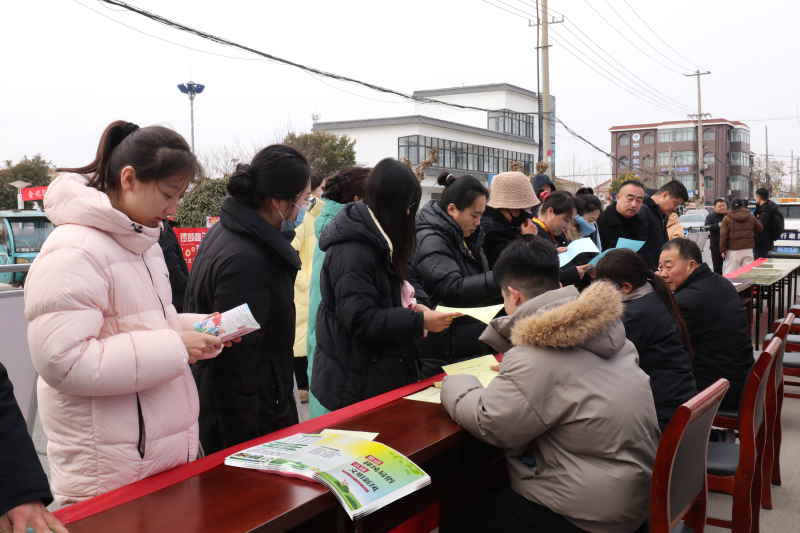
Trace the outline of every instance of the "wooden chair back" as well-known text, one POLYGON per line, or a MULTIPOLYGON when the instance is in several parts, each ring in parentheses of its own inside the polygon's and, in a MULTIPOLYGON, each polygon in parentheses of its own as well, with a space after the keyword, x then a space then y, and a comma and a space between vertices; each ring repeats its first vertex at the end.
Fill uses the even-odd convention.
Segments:
POLYGON ((658 448, 651 482, 650 503, 650 532, 655 533, 669 533, 682 519, 697 532, 702 531, 706 520, 707 490, 706 460, 709 437, 715 415, 722 399, 729 387, 729 381, 721 379, 679 407, 664 432, 658 448))

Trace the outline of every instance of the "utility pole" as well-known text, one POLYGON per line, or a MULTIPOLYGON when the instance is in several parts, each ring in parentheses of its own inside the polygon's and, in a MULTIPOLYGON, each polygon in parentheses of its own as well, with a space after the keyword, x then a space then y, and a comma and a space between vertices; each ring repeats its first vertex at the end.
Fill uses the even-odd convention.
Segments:
MULTIPOLYGON (((791 150, 790 169, 790 187, 792 187, 793 183, 794 168, 793 164, 794 164, 793 150, 791 150)), ((792 191, 795 193, 796 195, 796 191, 792 191)))
POLYGON ((669 171, 670 181, 674 180, 675 178, 675 166, 673 163, 673 152, 672 147, 670 144, 669 151, 669 171))
POLYGON ((701 93, 700 76, 703 75, 710 74, 710 71, 701 73, 698 69, 695 74, 683 75, 687 77, 696 76, 697 82, 698 114, 697 113, 698 126, 697 137, 698 147, 697 160, 698 170, 697 179, 698 181, 695 190, 699 192, 702 187, 703 194, 698 196, 703 205, 705 205, 704 174, 705 167, 703 159, 704 154, 703 145, 702 117, 703 117, 701 102, 701 93))
POLYGON ((769 174, 769 162, 768 139, 768 128, 769 127, 765 126, 765 137, 766 149, 765 172, 765 179, 766 187, 768 192, 768 196, 771 197, 771 186, 769 174))
POLYGON ((561 21, 550 19, 547 6, 547 0, 542 0, 541 15, 539 17, 539 2, 536 0, 537 20, 535 25, 529 18, 528 27, 537 26, 537 91, 539 114, 539 160, 551 163, 547 174, 552 176, 552 164, 550 160, 551 152, 551 117, 549 81, 549 47, 548 24, 564 23, 563 15, 561 21), (543 95, 539 88, 539 50, 541 50, 542 60, 543 95), (542 38, 541 47, 539 44, 539 25, 542 29, 542 38))

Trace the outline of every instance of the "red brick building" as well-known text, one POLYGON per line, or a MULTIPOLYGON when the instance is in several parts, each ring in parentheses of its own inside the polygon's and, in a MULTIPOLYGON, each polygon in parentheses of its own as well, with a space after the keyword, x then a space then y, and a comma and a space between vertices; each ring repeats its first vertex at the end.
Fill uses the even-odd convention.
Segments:
POLYGON ((721 197, 729 201, 732 197, 753 198, 754 194, 751 176, 752 156, 750 149, 750 128, 744 123, 722 119, 703 120, 703 153, 698 165, 697 123, 692 121, 678 121, 613 127, 609 130, 611 134, 611 153, 620 161, 612 161, 613 180, 623 173, 636 173, 652 187, 657 187, 669 180, 670 167, 674 169, 675 178, 684 183, 691 196, 705 197, 706 205, 721 197), (672 149, 672 166, 669 158, 670 148, 672 149), (642 170, 658 173, 656 177, 642 170))

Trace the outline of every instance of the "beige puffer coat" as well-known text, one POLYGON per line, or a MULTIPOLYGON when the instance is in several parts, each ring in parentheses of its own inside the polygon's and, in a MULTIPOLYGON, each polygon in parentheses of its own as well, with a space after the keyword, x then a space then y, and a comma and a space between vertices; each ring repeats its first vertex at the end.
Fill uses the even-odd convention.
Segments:
POLYGON ((637 351, 626 337, 621 318, 624 312, 620 293, 608 282, 596 282, 580 294, 573 286, 554 290, 525 302, 513 315, 493 320, 481 339, 505 354, 498 375, 485 390, 473 375, 445 376, 440 397, 450 416, 480 440, 505 449, 511 483, 517 493, 562 515, 581 528, 594 533, 629 533, 637 529, 648 516, 649 489, 660 433, 648 376, 639 368, 637 351), (536 459, 535 470, 520 459, 523 455, 536 459))

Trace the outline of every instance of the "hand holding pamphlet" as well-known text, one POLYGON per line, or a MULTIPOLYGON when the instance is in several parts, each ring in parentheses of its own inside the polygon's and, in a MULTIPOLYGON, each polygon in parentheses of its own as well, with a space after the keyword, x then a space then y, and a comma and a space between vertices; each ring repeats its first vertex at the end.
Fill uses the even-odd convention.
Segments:
POLYGON ((456 308, 439 305, 434 309, 438 312, 447 313, 460 313, 464 315, 470 316, 478 320, 487 324, 491 321, 504 306, 503 304, 498 304, 484 307, 456 308))
MULTIPOLYGON (((487 387, 492 380, 499 375, 498 371, 490 367, 498 365, 496 358, 490 354, 480 357, 442 367, 448 375, 465 374, 472 375, 478 378, 484 388, 487 387)), ((427 388, 409 396, 404 397, 405 399, 433 403, 442 403, 440 398, 442 382, 435 382, 433 387, 427 388)))
POLYGON ((430 484, 431 478, 415 464, 399 453, 383 444, 347 435, 296 434, 290 437, 252 447, 225 459, 225 465, 261 470, 318 482, 326 486, 340 502, 352 520, 360 519, 398 499, 430 484))
POLYGON ((605 250, 597 256, 592 259, 588 264, 594 267, 601 258, 605 256, 605 254, 612 250, 622 248, 629 249, 635 252, 639 251, 645 243, 645 241, 632 240, 620 237, 615 248, 605 250))
POLYGON ((212 335, 219 337, 223 343, 260 329, 260 326, 251 313, 247 304, 245 304, 225 312, 221 314, 215 315, 202 322, 194 324, 195 331, 212 335))

